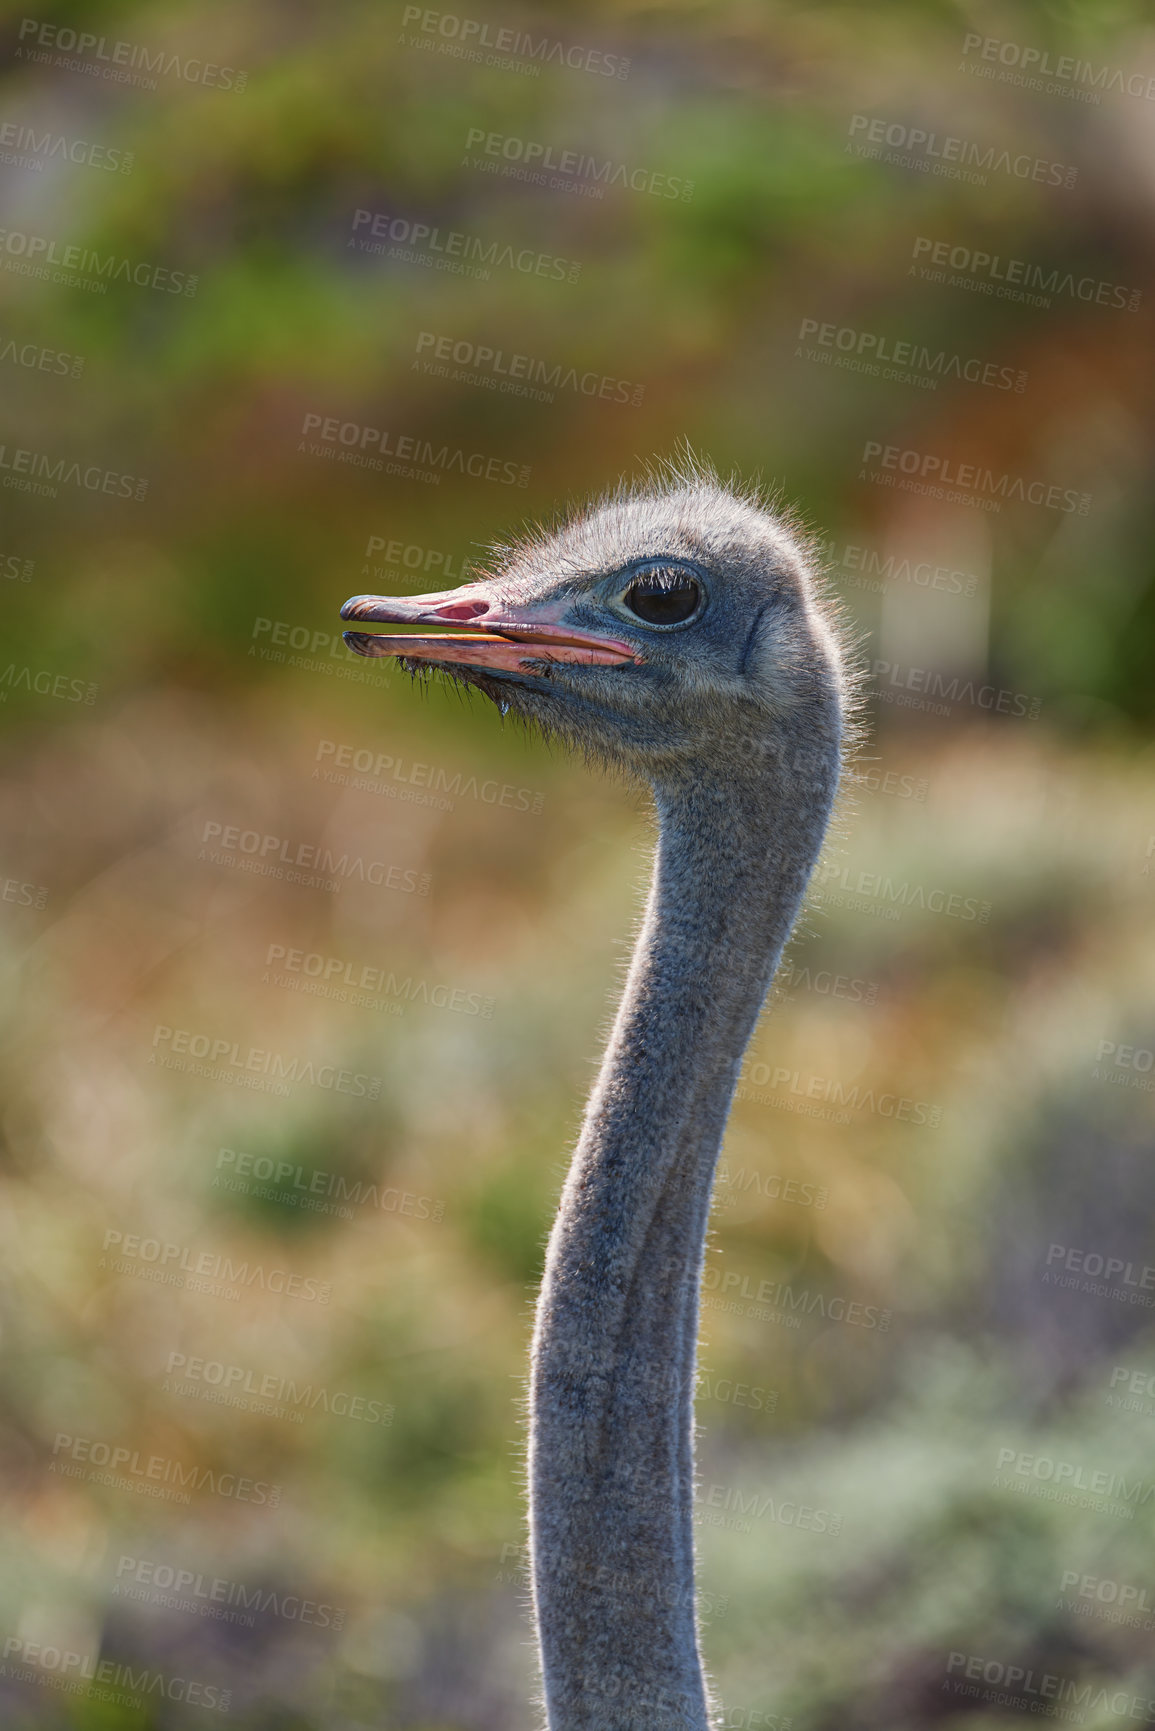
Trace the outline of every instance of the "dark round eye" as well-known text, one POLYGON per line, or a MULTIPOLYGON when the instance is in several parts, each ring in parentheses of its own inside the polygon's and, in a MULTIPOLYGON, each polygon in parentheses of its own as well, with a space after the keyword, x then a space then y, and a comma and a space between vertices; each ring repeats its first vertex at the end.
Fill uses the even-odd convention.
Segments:
POLYGON ((702 595, 701 585, 685 571, 676 567, 652 569, 639 576, 624 594, 623 603, 640 619, 653 625, 675 625, 688 620, 698 608, 702 595))

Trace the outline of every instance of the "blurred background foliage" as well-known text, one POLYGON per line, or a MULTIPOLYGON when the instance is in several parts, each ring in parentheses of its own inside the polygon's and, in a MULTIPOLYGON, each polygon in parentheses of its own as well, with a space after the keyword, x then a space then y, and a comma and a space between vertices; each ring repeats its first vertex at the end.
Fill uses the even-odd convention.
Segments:
POLYGON ((1155 1342, 1142 1275, 1152 1255, 1153 490, 1151 486, 1155 34, 1142 4, 625 4, 450 11, 254 2, 7 10, 2 174, 3 588, 3 1490, 9 1545, 0 1583, 3 1721, 15 1727, 186 1727, 217 1711, 260 1731, 519 1731, 538 1723, 522 1563, 521 1376, 543 1241, 645 879, 647 805, 454 694, 346 656, 336 612, 350 592, 441 589, 495 542, 688 442, 719 465, 777 488, 819 535, 867 665, 870 732, 854 797, 752 1055, 725 1146, 704 1308, 700 1421, 704 1643, 729 1726, 824 1731, 1014 1722, 1039 1701, 1007 1668, 1060 1678, 1064 1711, 1102 1728, 1153 1696, 1155 1342), (1057 292, 1044 307, 910 274, 919 237, 1143 293, 1133 311, 1057 292), (685 198, 610 186, 596 199, 484 171, 477 131, 583 153, 693 186, 685 198), (998 511, 893 485, 868 448, 911 450, 1092 497, 1086 514, 1006 499, 998 511), (498 263, 469 275, 358 247, 358 210, 580 265, 563 280, 498 263), (523 487, 434 468, 424 480, 340 461, 316 430, 325 417, 530 471, 523 487), (1059 185, 1003 168, 954 179, 909 140, 896 162, 855 152, 871 120, 1062 168, 1059 185), (24 273, 30 237, 196 278, 194 292, 24 273), (1022 392, 921 369, 919 381, 837 365, 867 337, 1027 375, 1022 392), (231 825, 280 859, 311 847, 392 870, 394 889, 346 871, 335 890, 255 872, 231 825), (26 453, 147 484, 139 499, 68 483, 29 493, 26 453), (534 357, 562 382, 531 397, 504 391, 476 348, 534 357), (464 23, 569 50, 563 58, 460 53, 464 23), (998 81, 1024 52, 1087 63, 1092 80, 998 81), (136 83, 108 79, 100 49, 65 53, 71 30, 133 45, 136 83), (184 1502, 152 1494, 151 1458, 216 1477, 184 1502), (462 376, 425 370, 425 337, 474 347, 462 376), (277 1092, 241 1084, 271 1051, 300 1078, 277 1092), (1113 1492, 1061 1501, 1027 1460, 1113 1492), (1127 1271, 1057 1288, 1069 1254, 1127 1271), (195 1037, 219 1050, 213 1075, 173 1062, 195 1037))

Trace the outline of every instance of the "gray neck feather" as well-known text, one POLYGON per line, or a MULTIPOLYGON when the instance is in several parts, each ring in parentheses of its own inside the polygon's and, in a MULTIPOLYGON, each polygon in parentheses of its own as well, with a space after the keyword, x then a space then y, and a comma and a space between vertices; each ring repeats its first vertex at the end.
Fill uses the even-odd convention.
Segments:
POLYGON ((736 1076, 820 849, 838 776, 838 740, 827 736, 802 777, 772 757, 725 774, 655 786, 659 841, 645 916, 606 1054, 588 1106, 548 1249, 533 1346, 529 1462, 533 1585, 549 1727, 558 1731, 704 1731, 712 1719, 698 1650, 693 1570, 693 1412, 699 1291, 711 1185, 736 1076))

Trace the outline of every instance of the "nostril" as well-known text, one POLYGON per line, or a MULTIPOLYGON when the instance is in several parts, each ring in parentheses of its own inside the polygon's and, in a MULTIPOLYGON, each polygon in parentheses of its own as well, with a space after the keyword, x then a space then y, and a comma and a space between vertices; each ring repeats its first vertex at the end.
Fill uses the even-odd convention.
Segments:
POLYGON ((490 604, 482 599, 472 601, 447 604, 437 609, 438 617, 446 619, 459 620, 467 620, 475 618, 489 611, 490 604))

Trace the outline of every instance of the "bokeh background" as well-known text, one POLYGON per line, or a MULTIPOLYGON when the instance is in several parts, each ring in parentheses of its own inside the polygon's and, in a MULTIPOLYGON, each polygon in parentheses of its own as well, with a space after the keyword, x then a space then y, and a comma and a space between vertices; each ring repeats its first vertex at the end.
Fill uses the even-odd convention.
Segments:
POLYGON ((455 584, 490 544, 688 443, 724 469, 779 490, 820 535, 868 670, 868 735, 851 804, 750 1055, 717 1189, 702 1337, 700 1555, 705 1651, 733 1730, 874 1731, 1052 1716, 1093 1728, 1155 1720, 1155 1168, 1152 368, 1155 34, 1142 4, 625 4, 530 8, 468 0, 455 13, 389 4, 101 5, 6 10, 0 137, 3 842, 2 1723, 106 1731, 226 1722, 255 1731, 526 1731, 539 1724, 522 1552, 522 1374, 542 1247, 647 873, 648 805, 466 699, 344 652, 336 610, 355 591, 413 593, 455 584))

